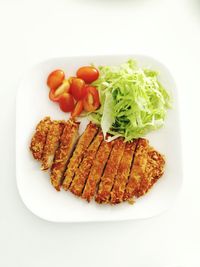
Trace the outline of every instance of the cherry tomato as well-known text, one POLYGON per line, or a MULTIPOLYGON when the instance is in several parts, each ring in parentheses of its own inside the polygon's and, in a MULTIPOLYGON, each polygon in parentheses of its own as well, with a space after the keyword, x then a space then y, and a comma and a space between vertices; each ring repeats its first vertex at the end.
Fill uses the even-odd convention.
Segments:
POLYGON ((94 67, 90 66, 84 66, 80 68, 79 68, 76 74, 77 74, 77 77, 83 79, 86 83, 90 83, 89 84, 98 79, 99 75, 99 71, 94 67))
POLYGON ((81 100, 79 100, 76 104, 74 109, 71 113, 71 117, 73 118, 80 115, 83 110, 83 101, 81 100))
POLYGON ((49 99, 54 102, 58 102, 60 97, 61 96, 57 96, 57 98, 54 94, 54 90, 50 90, 49 93, 49 99))
POLYGON ((85 85, 85 84, 84 80, 83 80, 79 78, 73 78, 75 77, 71 78, 70 92, 77 101, 84 98, 85 94, 85 89, 84 91, 85 85))
POLYGON ((68 78, 68 80, 71 86, 71 84, 73 79, 78 78, 76 77, 72 76, 68 78))
POLYGON ((54 102, 58 102, 60 97, 63 93, 68 93, 70 88, 70 84, 68 80, 65 79, 65 81, 64 79, 62 83, 56 90, 52 89, 50 90, 49 95, 50 100, 54 102))
POLYGON ((85 111, 92 112, 90 111, 95 111, 100 105, 99 95, 97 90, 96 88, 92 86, 88 86, 87 88, 86 86, 87 93, 83 101, 83 104, 85 111))
POLYGON ((62 83, 65 77, 65 75, 63 71, 61 70, 56 70, 52 72, 51 72, 48 77, 47 82, 47 84, 51 90, 56 90, 56 88, 58 88, 62 83))
POLYGON ((70 88, 70 84, 68 80, 66 79, 64 79, 62 83, 55 91, 55 96, 61 95, 62 94, 66 92, 67 94, 69 92, 70 88))
POLYGON ((63 112, 71 112, 74 108, 74 99, 72 95, 68 93, 65 93, 61 95, 58 101, 60 108, 63 112))

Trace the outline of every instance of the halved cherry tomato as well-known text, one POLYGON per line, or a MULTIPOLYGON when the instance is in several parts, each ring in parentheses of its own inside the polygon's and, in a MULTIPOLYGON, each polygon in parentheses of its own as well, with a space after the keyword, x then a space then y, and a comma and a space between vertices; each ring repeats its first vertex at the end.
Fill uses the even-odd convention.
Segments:
POLYGON ((62 83, 56 90, 52 89, 50 90, 49 95, 50 100, 54 102, 58 102, 60 97, 63 93, 68 93, 70 88, 70 84, 68 80, 65 79, 65 81, 64 79, 62 83))
POLYGON ((74 99, 72 95, 68 93, 63 93, 65 94, 62 94, 59 98, 58 102, 61 110, 64 112, 71 112, 74 108, 74 99))
POLYGON ((79 116, 81 113, 83 109, 83 101, 81 100, 79 100, 76 104, 74 109, 71 113, 71 117, 73 118, 79 116))
POLYGON ((72 76, 68 78, 68 80, 71 86, 71 84, 73 79, 76 78, 78 77, 76 77, 72 76))
POLYGON ((96 80, 97 80, 99 76, 99 72, 95 67, 89 66, 84 66, 78 69, 76 75, 77 73, 77 77, 82 79, 87 83, 91 83, 96 80))
POLYGON ((86 86, 87 93, 83 101, 83 104, 85 111, 92 112, 90 111, 95 111, 100 105, 99 95, 97 90, 96 88, 92 86, 88 86, 87 88, 86 86))
POLYGON ((54 90, 50 90, 49 93, 49 99, 54 102, 58 102, 60 97, 61 96, 57 96, 57 98, 54 94, 54 90))
POLYGON ((84 87, 85 89, 85 84, 84 80, 81 80, 83 79, 72 77, 74 78, 71 78, 70 92, 77 101, 84 98, 85 94, 85 92, 84 87))
POLYGON ((69 92, 70 88, 70 84, 68 80, 66 79, 64 79, 62 83, 55 91, 55 96, 61 95, 62 94, 66 92, 67 94, 69 92))
POLYGON ((47 82, 47 84, 51 90, 56 90, 56 88, 58 88, 62 83, 65 77, 65 75, 63 71, 61 70, 56 70, 52 72, 51 72, 48 77, 47 82))

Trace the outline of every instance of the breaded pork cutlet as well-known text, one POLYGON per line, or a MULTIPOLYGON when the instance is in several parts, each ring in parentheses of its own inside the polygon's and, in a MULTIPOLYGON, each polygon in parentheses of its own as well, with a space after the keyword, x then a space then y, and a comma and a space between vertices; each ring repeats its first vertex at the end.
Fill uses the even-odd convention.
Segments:
POLYGON ((111 198, 110 200, 111 204, 117 204, 123 202, 123 197, 126 186, 131 168, 133 160, 134 160, 134 155, 138 141, 136 140, 135 140, 132 142, 126 143, 125 149, 121 160, 119 166, 115 180, 114 185, 111 192, 111 198))
POLYGON ((124 140, 121 138, 117 138, 119 139, 114 140, 114 142, 112 150, 106 166, 102 177, 100 182, 97 194, 95 198, 96 202, 101 203, 109 203, 110 198, 110 194, 119 165, 124 152, 125 144, 124 140))
POLYGON ((36 129, 35 133, 32 138, 30 146, 30 149, 34 158, 37 160, 41 160, 42 159, 43 151, 46 141, 47 134, 49 129, 49 127, 51 123, 50 117, 45 117, 44 119, 40 121, 36 127, 36 129))
POLYGON ((148 158, 145 172, 146 174, 142 180, 141 181, 139 189, 136 196, 139 197, 145 194, 162 175, 163 175, 165 162, 164 157, 158 152, 151 147, 149 147, 148 152, 148 158))
POLYGON ((54 161, 52 165, 51 172, 51 182, 54 187, 59 191, 61 186, 63 176, 70 157, 77 140, 78 136, 79 123, 72 120, 67 120, 66 124, 60 139, 60 143, 59 147, 56 151, 54 161))
POLYGON ((59 145, 61 135, 63 131, 65 124, 65 122, 63 121, 58 121, 54 120, 56 121, 52 121, 51 125, 50 125, 45 144, 42 158, 42 162, 41 169, 44 170, 51 168, 55 154, 56 151, 59 145))
POLYGON ((148 164, 152 164, 153 167, 151 173, 149 174, 151 174, 153 178, 151 180, 151 186, 148 188, 151 188, 156 181, 164 174, 165 164, 165 159, 163 155, 162 155, 157 151, 152 148, 153 149, 149 151, 148 155, 151 160, 151 163, 149 159, 148 162, 148 164))
POLYGON ((125 191, 123 198, 124 201, 128 200, 132 200, 133 197, 137 195, 140 185, 142 178, 143 180, 146 174, 146 168, 148 156, 148 150, 149 146, 148 145, 148 141, 145 139, 140 138, 138 142, 136 150, 134 159, 130 173, 128 182, 127 183, 125 191))
POLYGON ((64 177, 64 180, 62 186, 64 190, 68 190, 69 187, 73 179, 77 169, 78 169, 79 165, 81 162, 85 152, 88 147, 94 138, 98 131, 98 127, 94 124, 93 123, 89 123, 86 128, 84 132, 80 138, 75 149, 67 167, 64 177))
POLYGON ((93 141, 90 145, 88 149, 85 153, 84 157, 79 167, 76 172, 75 176, 70 187, 70 191, 74 194, 78 196, 81 196, 83 190, 90 171, 90 169, 92 165, 99 147, 101 143, 103 140, 103 134, 101 130, 96 136, 93 141))
POLYGON ((96 192, 96 190, 100 180, 103 173, 103 171, 108 159, 111 151, 112 150, 113 142, 109 142, 103 141, 100 146, 90 171, 89 176, 86 183, 84 190, 82 194, 82 198, 85 199, 89 202, 94 196, 96 192))

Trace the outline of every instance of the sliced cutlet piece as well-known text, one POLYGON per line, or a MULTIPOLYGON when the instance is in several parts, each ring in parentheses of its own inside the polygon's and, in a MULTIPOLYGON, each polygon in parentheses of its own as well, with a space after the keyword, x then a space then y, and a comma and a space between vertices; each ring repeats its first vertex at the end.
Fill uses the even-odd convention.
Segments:
POLYGON ((140 138, 137 146, 134 159, 130 173, 128 182, 127 183, 124 195, 123 197, 124 201, 129 200, 131 201, 135 195, 136 197, 138 192, 141 180, 143 179, 146 173, 146 168, 148 156, 148 140, 140 138))
POLYGON ((112 150, 106 166, 102 177, 100 182, 97 194, 95 198, 96 202, 101 203, 109 203, 110 198, 110 194, 118 169, 121 159, 122 158, 125 146, 125 143, 123 139, 121 138, 117 138, 119 139, 114 140, 114 142, 112 150))
POLYGON ((165 161, 163 156, 153 148, 151 147, 149 147, 148 154, 148 159, 145 172, 147 173, 141 181, 139 189, 137 193, 137 197, 139 197, 145 194, 153 185, 162 175, 164 173, 164 169, 165 161))
POLYGON ((78 168, 78 167, 81 162, 85 152, 97 133, 98 132, 98 128, 95 124, 91 123, 89 123, 86 128, 79 140, 71 158, 67 167, 64 177, 65 177, 63 182, 62 186, 64 190, 68 190, 69 187, 74 177, 75 173, 78 168))
POLYGON ((72 120, 67 120, 66 124, 60 139, 60 143, 59 147, 56 151, 54 161, 52 165, 51 172, 51 182, 54 187, 59 191, 61 186, 63 176, 70 157, 76 143, 78 137, 78 133, 79 123, 72 120))
POLYGON ((132 142, 127 142, 125 148, 122 159, 121 159, 117 173, 115 180, 114 185, 111 192, 111 198, 110 200, 111 204, 117 204, 123 202, 123 197, 126 186, 131 168, 133 160, 134 160, 134 155, 138 141, 139 140, 135 140, 132 142))
POLYGON ((36 130, 32 138, 30 146, 30 149, 34 158, 37 160, 41 160, 42 159, 43 151, 46 141, 47 134, 49 129, 49 127, 51 124, 51 122, 50 117, 45 117, 44 119, 40 121, 36 127, 36 130))
POLYGON ((84 157, 76 172, 75 176, 69 189, 72 193, 78 196, 80 196, 81 195, 88 177, 91 167, 95 158, 97 152, 100 145, 103 140, 103 134, 101 130, 96 136, 94 140, 90 145, 88 149, 85 153, 84 157))
POLYGON ((83 199, 86 199, 89 203, 94 196, 96 192, 97 187, 101 178, 104 169, 110 154, 111 150, 112 150, 113 142, 109 142, 103 141, 100 146, 98 151, 97 152, 95 159, 90 171, 89 176, 86 183, 82 196, 83 199))
POLYGON ((158 179, 164 174, 165 166, 165 159, 163 155, 162 155, 158 152, 154 150, 153 150, 149 152, 149 157, 150 157, 152 161, 151 164, 155 167, 152 170, 152 174, 151 174, 153 178, 152 178, 150 187, 148 188, 151 188, 158 179))
POLYGON ((41 169, 44 170, 51 168, 55 154, 56 151, 59 145, 61 135, 63 131, 65 124, 65 122, 63 121, 52 121, 52 124, 50 125, 45 144, 43 153, 41 169))

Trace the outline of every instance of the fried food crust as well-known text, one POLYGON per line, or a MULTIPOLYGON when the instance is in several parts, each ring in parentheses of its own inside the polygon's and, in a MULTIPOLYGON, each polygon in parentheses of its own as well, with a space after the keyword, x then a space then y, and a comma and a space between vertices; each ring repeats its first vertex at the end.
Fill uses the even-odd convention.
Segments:
POLYGON ((148 159, 145 172, 146 174, 141 181, 140 186, 136 194, 137 197, 139 197, 147 193, 149 190, 158 179, 162 176, 164 172, 165 160, 163 155, 162 155, 153 148, 151 147, 149 147, 148 152, 148 159))
POLYGON ((125 192, 123 198, 124 201, 132 199, 137 193, 138 190, 140 185, 141 180, 144 178, 145 174, 146 167, 148 155, 148 141, 145 139, 140 138, 138 142, 136 150, 135 155, 130 173, 129 179, 126 186, 125 192))
POLYGON ((42 159, 43 151, 46 141, 47 134, 49 129, 49 127, 51 123, 50 117, 45 117, 44 119, 40 121, 36 127, 36 130, 32 138, 30 146, 30 149, 34 158, 39 161, 42 159))
POLYGON ((44 148, 43 154, 42 161, 41 169, 44 170, 51 168, 53 161, 55 153, 59 145, 61 135, 65 126, 65 122, 63 121, 53 121, 50 126, 49 129, 47 136, 46 141, 44 148))
POLYGON ((63 185, 62 186, 64 190, 68 190, 68 189, 81 162, 83 158, 85 152, 88 147, 94 138, 98 131, 98 127, 94 124, 93 123, 89 123, 84 132, 80 138, 75 149, 67 167, 64 177, 63 185))
POLYGON ((113 142, 109 142, 103 141, 100 146, 98 151, 97 152, 95 159, 90 171, 89 176, 82 195, 82 198, 87 200, 89 203, 94 196, 96 192, 97 187, 100 180, 105 166, 111 151, 112 150, 113 142))
POLYGON ((135 140, 132 142, 126 143, 125 149, 121 160, 119 166, 114 184, 113 188, 111 192, 111 198, 110 202, 113 204, 117 204, 123 202, 123 197, 129 175, 131 168, 132 163, 134 156, 135 151, 137 144, 137 142, 139 141, 135 140))
POLYGON ((113 141, 114 142, 113 147, 102 177, 100 182, 99 187, 97 194, 95 198, 95 201, 99 203, 109 203, 110 197, 110 192, 112 188, 114 182, 115 176, 116 176, 119 164, 122 157, 125 146, 125 144, 122 138, 119 138, 113 141))
POLYGON ((84 157, 77 171, 70 187, 70 191, 77 196, 79 196, 81 195, 88 177, 89 172, 94 160, 96 154, 100 145, 103 140, 103 133, 100 131, 97 135, 94 140, 90 145, 88 149, 85 153, 84 157))
POLYGON ((66 190, 69 188, 74 195, 80 196, 89 202, 93 197, 97 203, 103 203, 116 204, 125 201, 132 203, 135 199, 147 193, 154 184, 164 173, 165 159, 160 153, 150 146, 148 140, 141 138, 128 143, 125 143, 123 138, 118 138, 110 142, 103 140, 103 133, 95 124, 89 123, 79 140, 75 150, 74 148, 78 138, 78 133, 79 123, 71 119, 66 122, 62 121, 51 121, 50 117, 46 117, 38 123, 34 134, 31 140, 30 149, 35 159, 42 162, 41 169, 46 170, 51 167, 51 174, 50 176, 52 185, 59 191, 61 186, 66 190))
POLYGON ((70 157, 73 150, 75 144, 77 140, 78 134, 79 123, 72 120, 68 120, 66 124, 60 139, 60 145, 58 149, 56 151, 54 161, 52 165, 51 172, 51 182, 55 189, 59 191, 61 186, 63 176, 70 157))

